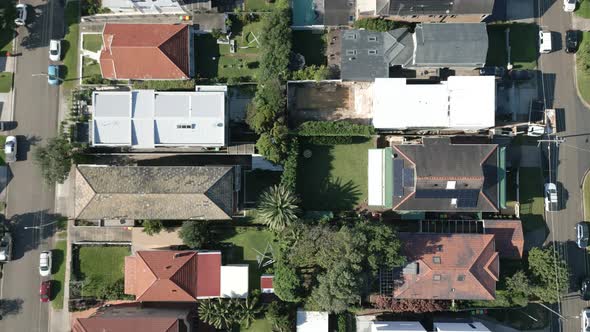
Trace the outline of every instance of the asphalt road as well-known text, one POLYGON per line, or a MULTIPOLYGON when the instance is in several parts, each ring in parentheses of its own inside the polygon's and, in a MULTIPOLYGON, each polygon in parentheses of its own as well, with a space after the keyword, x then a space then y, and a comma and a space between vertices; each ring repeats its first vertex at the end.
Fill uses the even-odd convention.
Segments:
POLYGON ((565 138, 565 142, 556 147, 553 143, 548 154, 552 156, 550 181, 556 182, 560 191, 562 210, 547 214, 547 222, 550 232, 547 242, 557 242, 558 254, 566 260, 573 276, 571 281, 569 294, 563 297, 559 306, 563 319, 553 315, 552 331, 580 331, 581 324, 579 316, 582 309, 590 305, 578 297, 579 281, 590 273, 590 263, 586 251, 578 248, 575 243, 575 224, 583 219, 582 191, 581 186, 585 173, 590 167, 590 112, 578 98, 575 83, 575 59, 573 55, 565 53, 565 31, 572 28, 572 14, 563 12, 561 1, 548 2, 540 0, 538 3, 541 15, 537 21, 542 28, 553 32, 554 52, 539 56, 539 68, 543 71, 544 93, 547 105, 556 109, 562 109, 564 117, 562 123, 565 127, 558 135, 565 138))
MULTIPOLYGON (((34 145, 56 135, 59 88, 48 85, 46 76, 33 75, 47 72, 48 61, 48 45, 54 31, 52 22, 58 18, 63 19, 63 10, 59 1, 27 0, 29 7, 28 27, 19 27, 17 41, 18 48, 17 67, 15 77, 15 96, 14 119, 17 123, 17 128, 11 132, 18 138, 18 161, 10 165, 11 177, 8 186, 6 216, 16 226, 13 261, 4 266, 3 277, 0 281, 0 297, 5 300, 11 300, 15 305, 17 313, 3 316, 0 322, 0 331, 48 331, 49 323, 48 309, 50 304, 39 302, 39 287, 41 279, 38 270, 38 259, 40 251, 51 247, 51 227, 24 230, 25 226, 39 226, 50 222, 55 218, 52 214, 54 206, 54 188, 44 183, 38 168, 33 162, 32 151, 34 145)), ((63 30, 54 32, 63 35, 63 30)))

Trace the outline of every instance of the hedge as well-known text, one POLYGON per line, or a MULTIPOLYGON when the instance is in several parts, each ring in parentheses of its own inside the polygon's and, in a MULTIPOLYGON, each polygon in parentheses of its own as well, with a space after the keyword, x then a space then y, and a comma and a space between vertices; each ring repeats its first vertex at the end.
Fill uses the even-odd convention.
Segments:
POLYGON ((178 90, 189 90, 194 91, 195 87, 195 81, 191 79, 192 80, 155 80, 137 81, 133 82, 133 89, 146 89, 163 91, 178 90))
POLYGON ((296 192, 297 173, 299 150, 299 144, 298 140, 295 136, 291 141, 288 153, 283 165, 283 172, 281 176, 281 180, 280 184, 296 192))
POLYGON ((352 144, 354 141, 354 137, 348 136, 307 136, 305 142, 315 145, 339 145, 352 144))
POLYGON ((356 136, 369 137, 375 134, 374 126, 356 124, 344 121, 335 122, 329 121, 309 121, 303 123, 298 127, 297 134, 301 136, 356 136))

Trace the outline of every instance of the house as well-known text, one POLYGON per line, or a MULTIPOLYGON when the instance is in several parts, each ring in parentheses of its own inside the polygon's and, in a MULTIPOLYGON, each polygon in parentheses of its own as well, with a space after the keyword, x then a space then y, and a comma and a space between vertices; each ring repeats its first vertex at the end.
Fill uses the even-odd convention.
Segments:
POLYGON ((125 256, 125 294, 134 295, 137 302, 194 302, 200 299, 225 297, 230 298, 245 298, 248 294, 248 265, 221 265, 221 251, 178 251, 166 250, 164 251, 137 251, 134 256, 125 256))
POLYGON ((102 78, 113 80, 177 80, 188 79, 194 75, 195 69, 193 50, 192 26, 185 24, 119 24, 105 23, 102 34, 103 44, 99 60, 102 78))
POLYGON ((324 8, 324 26, 330 27, 347 26, 351 24, 354 20, 355 10, 355 0, 323 0, 324 8))
POLYGON ((434 322, 434 328, 435 332, 469 332, 467 331, 476 332, 492 332, 485 325, 479 322, 463 323, 452 323, 434 322))
POLYGON ((457 0, 453 1, 435 0, 356 0, 356 7, 357 15, 359 18, 368 17, 383 17, 397 21, 424 22, 480 22, 493 13, 494 0, 457 0))
POLYGON ((419 322, 403 321, 372 321, 371 324, 371 328, 370 332, 428 332, 419 322))
POLYGON ((490 128, 495 126, 496 85, 494 76, 450 76, 447 81, 435 82, 424 84, 411 84, 404 78, 376 78, 373 87, 373 124, 376 129, 385 130, 433 129, 459 131, 476 131, 490 128))
POLYGON ((459 300, 491 300, 495 298, 496 283, 499 279, 499 255, 495 247, 494 234, 465 234, 411 233, 399 233, 399 237, 402 244, 402 253, 407 259, 407 264, 398 273, 398 277, 394 282, 393 297, 400 299, 436 299, 459 300))
POLYGON ((150 2, 133 0, 102 0, 101 5, 104 8, 108 8, 114 13, 125 13, 148 14, 159 14, 163 13, 170 14, 186 14, 178 0, 150 0, 150 2))
POLYGON ((77 165, 74 176, 75 197, 74 212, 75 218, 90 220, 120 220, 125 219, 144 220, 148 219, 161 220, 229 220, 237 209, 239 186, 239 171, 238 167, 218 166, 120 166, 94 165, 77 165))
POLYGON ((296 332, 329 332, 329 312, 305 311, 298 308, 296 318, 296 332))
POLYGON ((125 304, 118 304, 102 307, 95 313, 86 318, 76 318, 72 324, 71 332, 126 332, 131 331, 154 332, 193 332, 197 330, 194 324, 196 313, 193 306, 151 306, 143 304, 133 303, 127 303, 125 304))
POLYGON ((505 179, 505 149, 495 144, 453 144, 450 138, 423 137, 420 144, 395 144, 383 149, 370 149, 368 153, 368 205, 373 208, 382 209, 391 209, 400 213, 409 212, 498 212, 501 207, 505 205, 506 198, 505 179))
POLYGON ((227 141, 226 92, 227 86, 198 86, 196 91, 181 91, 177 92, 146 90, 118 91, 94 91, 92 97, 92 119, 90 127, 91 145, 95 147, 101 146, 116 147, 130 147, 134 149, 148 149, 172 147, 186 147, 215 148, 224 147, 227 141))
POLYGON ((274 275, 262 275, 260 278, 260 282, 261 292, 264 293, 274 293, 274 288, 273 283, 274 279, 274 275))
POLYGON ((406 28, 400 28, 385 32, 379 32, 363 30, 342 30, 341 35, 341 46, 340 55, 341 79, 345 81, 371 81, 377 78, 389 78, 389 68, 396 66, 408 69, 442 68, 465 69, 471 69, 483 67, 486 61, 488 45, 488 37, 485 23, 423 23, 417 25, 413 34, 406 28))

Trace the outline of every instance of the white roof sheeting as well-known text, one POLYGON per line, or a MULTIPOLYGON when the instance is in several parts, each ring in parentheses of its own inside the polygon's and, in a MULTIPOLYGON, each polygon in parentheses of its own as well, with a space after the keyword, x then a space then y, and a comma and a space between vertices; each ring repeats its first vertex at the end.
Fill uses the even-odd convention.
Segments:
POLYGON ((397 321, 373 321, 371 325, 371 332, 426 332, 426 330, 419 322, 397 321))
POLYGON ((374 85, 373 112, 373 125, 378 129, 426 129, 435 128, 465 130, 476 130, 490 128, 495 125, 495 97, 496 85, 494 76, 450 76, 447 81, 433 84, 407 84, 405 78, 376 78, 374 85))
POLYGON ((296 332, 321 332, 323 331, 328 332, 329 328, 329 312, 305 311, 297 310, 297 325, 296 332))
POLYGON ((474 332, 491 332, 486 326, 479 322, 465 323, 436 323, 435 321, 434 326, 435 331, 440 332, 465 332, 469 331, 474 332))
POLYGON ((246 298, 248 295, 248 284, 249 276, 248 272, 249 266, 247 265, 227 265, 225 266, 221 266, 220 289, 220 293, 221 297, 238 298, 246 298))
POLYGON ((226 129, 225 112, 225 100, 226 88, 222 89, 218 87, 211 89, 200 87, 198 91, 192 92, 158 92, 153 90, 113 91, 98 91, 93 93, 92 146, 130 146, 134 148, 152 148, 160 146, 187 146, 220 147, 225 146, 226 129))
POLYGON ((383 182, 384 174, 384 149, 369 149, 368 152, 368 206, 384 206, 384 186, 383 182))

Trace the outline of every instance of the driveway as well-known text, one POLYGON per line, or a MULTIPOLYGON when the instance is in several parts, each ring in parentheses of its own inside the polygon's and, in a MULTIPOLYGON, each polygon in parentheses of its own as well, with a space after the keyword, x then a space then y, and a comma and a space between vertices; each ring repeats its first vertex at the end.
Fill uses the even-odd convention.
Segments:
POLYGON ((132 232, 129 227, 109 227, 87 226, 73 226, 69 228, 69 234, 72 243, 90 242, 109 243, 114 242, 131 243, 132 239, 132 232))

